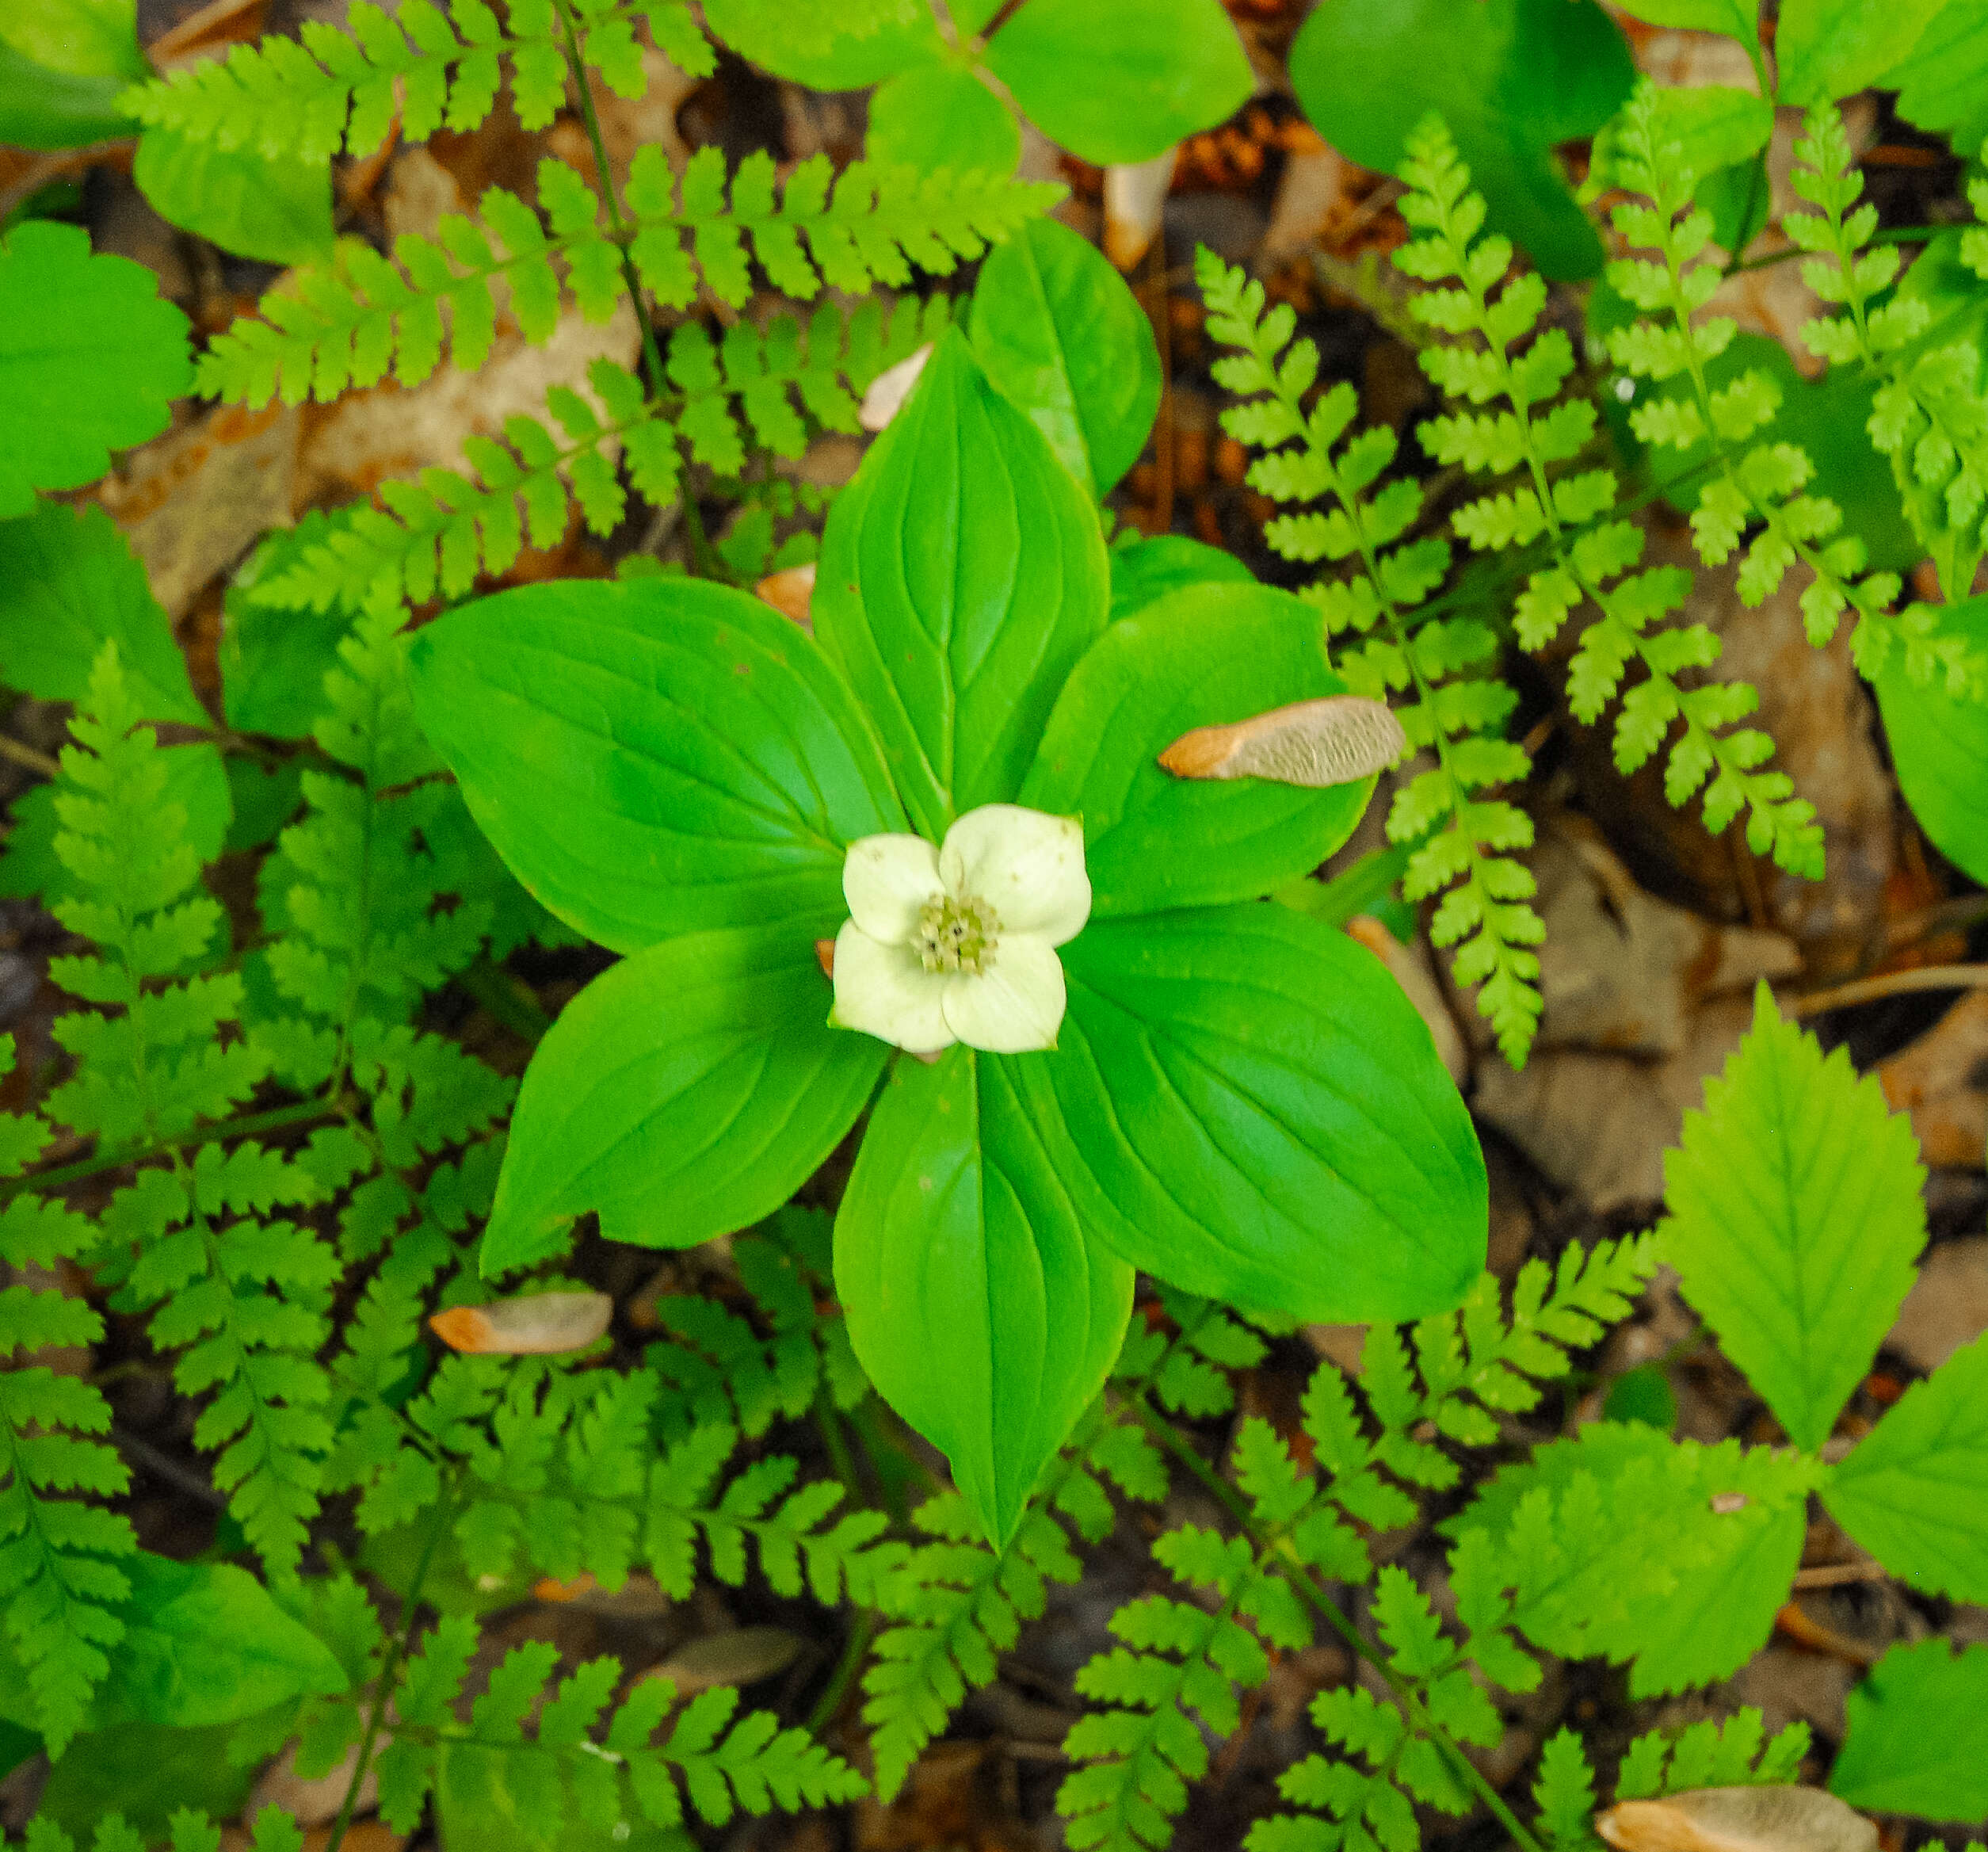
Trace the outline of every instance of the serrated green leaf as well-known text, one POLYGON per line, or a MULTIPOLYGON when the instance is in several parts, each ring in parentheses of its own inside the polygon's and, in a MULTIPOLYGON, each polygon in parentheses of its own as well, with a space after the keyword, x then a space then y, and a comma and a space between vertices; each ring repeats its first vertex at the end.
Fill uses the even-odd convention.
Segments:
POLYGON ((1936 1637, 1892 1648, 1848 1697, 1847 1731, 1829 1778, 1829 1791, 1860 1808, 1972 1826, 1988 1816, 1988 1646, 1972 1645, 1955 1654, 1946 1640, 1936 1637))

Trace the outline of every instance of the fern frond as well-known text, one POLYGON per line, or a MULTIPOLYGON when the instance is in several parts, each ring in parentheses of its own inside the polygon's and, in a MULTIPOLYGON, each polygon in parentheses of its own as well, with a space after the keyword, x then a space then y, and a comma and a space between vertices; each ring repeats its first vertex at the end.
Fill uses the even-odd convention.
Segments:
POLYGON ((1500 736, 1517 695, 1490 672, 1498 649, 1494 632, 1474 618, 1415 621, 1413 614, 1448 574, 1448 544, 1433 536, 1402 540, 1422 514, 1422 490, 1401 475, 1373 489, 1397 452, 1393 432, 1379 426, 1346 438, 1358 403, 1353 388, 1342 382, 1305 406, 1319 366, 1313 343, 1292 338, 1295 318, 1286 304, 1266 311, 1263 288, 1204 249, 1196 267, 1214 338, 1241 351, 1215 363, 1216 381, 1245 400, 1221 414, 1228 434, 1264 452, 1249 472, 1250 483, 1276 501, 1306 502, 1330 495, 1334 510, 1278 517, 1265 527, 1272 548, 1295 561, 1353 561, 1355 576, 1313 586, 1329 635, 1353 634, 1337 663, 1354 691, 1379 700, 1414 691, 1397 708, 1410 746, 1434 753, 1437 763, 1398 792, 1386 823, 1391 842, 1414 845, 1402 891, 1410 901, 1443 895, 1429 930, 1436 945, 1452 947, 1457 982, 1479 987, 1477 1001, 1509 1060, 1521 1063, 1541 1011, 1536 945, 1544 930, 1530 902, 1536 883, 1508 852, 1531 846, 1532 823, 1517 807, 1482 792, 1527 776, 1531 760, 1521 746, 1500 736))
MULTIPOLYGON (((33 1354, 50 1346, 93 1343, 102 1335, 101 1316, 82 1299, 19 1283, 0 1291, 0 1621, 25 1673, 36 1724, 52 1755, 60 1756, 109 1667, 105 1652, 124 1636, 125 1625, 112 1610, 130 1591, 116 1560, 135 1552, 137 1542, 126 1518, 61 1493, 118 1497, 128 1489, 129 1472, 113 1448, 90 1438, 109 1431, 112 1414, 100 1391, 83 1380, 32 1363, 33 1354)), ((94 1225, 59 1204, 24 1193, 0 1206, 0 1258, 10 1269, 48 1269, 90 1251, 98 1239, 94 1225)), ((0 1037, 0 1074, 13 1067, 13 1038, 0 1037)), ((32 1140, 16 1140, 16 1151, 40 1148, 32 1140)))
POLYGON ((467 1793, 495 1778, 511 1793, 531 1795, 533 1829, 552 1840, 571 1820, 612 1840, 628 1837, 636 1822, 670 1830, 693 1816, 720 1827, 736 1816, 846 1802, 866 1789, 860 1775, 799 1728, 781 1728, 770 1712, 737 1716, 738 1692, 722 1686, 700 1694, 679 1709, 671 1682, 652 1678, 637 1682, 607 1720, 603 1737, 594 1735, 622 1678, 620 1663, 609 1656, 587 1661, 551 1689, 558 1648, 536 1640, 510 1649, 463 1724, 453 1708, 477 1639, 472 1620, 447 1617, 409 1663, 398 1697, 393 1739, 380 1758, 381 1816, 399 1831, 413 1831, 430 1789, 451 1785, 452 1763, 467 1793), (675 1718, 660 1743, 655 1732, 673 1711, 675 1718), (536 1727, 528 1735, 525 1720, 537 1709, 536 1727))
POLYGON ((747 301, 754 258, 777 289, 805 302, 827 288, 864 296, 878 284, 901 290, 918 271, 944 276, 1052 204, 1062 189, 984 172, 938 169, 922 174, 854 164, 833 178, 826 156, 813 156, 788 176, 776 201, 773 162, 763 152, 748 156, 730 177, 716 149, 699 150, 678 181, 658 147, 639 150, 626 189, 627 230, 611 233, 595 193, 571 166, 548 157, 537 170, 540 213, 501 188, 483 195, 479 218, 445 217, 434 239, 403 234, 391 259, 349 240, 331 264, 303 267, 212 343, 197 374, 197 391, 258 406, 278 395, 288 403, 377 383, 389 373, 410 387, 432 374, 448 345, 453 365, 467 372, 480 366, 495 335, 501 283, 511 313, 528 341, 544 342, 559 323, 563 283, 591 321, 609 320, 624 289, 624 262, 660 307, 687 308, 702 286, 733 308, 747 301))
POLYGON ((1264 1568, 1250 1542, 1186 1525, 1162 1534, 1153 1545, 1154 1558, 1184 1584, 1211 1587, 1218 1601, 1213 1610, 1162 1597, 1142 1597, 1119 1609, 1108 1625, 1124 1646, 1093 1658, 1076 1675, 1077 1690, 1112 1708, 1093 1710, 1071 1727, 1063 1751, 1076 1766, 1059 1788, 1056 1801, 1070 1846, 1128 1852, 1164 1847, 1171 1839, 1171 1820, 1185 1808, 1188 1783, 1206 1774, 1209 1752, 1201 1724, 1220 1736, 1232 1735, 1240 1723, 1236 1690, 1261 1685, 1270 1670, 1265 1645, 1295 1649, 1311 1641, 1311 1622, 1283 1580, 1264 1568))
POLYGON ((886 323, 879 304, 865 304, 847 319, 831 304, 812 316, 805 333, 792 317, 777 316, 764 333, 739 323, 715 346, 700 325, 685 323, 672 331, 666 353, 671 396, 649 403, 635 378, 612 361, 596 361, 588 375, 605 418, 574 391, 555 388, 548 400, 563 437, 542 420, 517 415, 506 421, 505 443, 477 437, 465 445, 477 477, 431 467, 414 483, 387 482, 379 493, 384 506, 348 510, 325 537, 302 548, 294 562, 255 587, 254 601, 280 608, 322 609, 462 594, 481 573, 499 574, 512 566, 525 544, 551 548, 564 539, 575 502, 589 530, 605 536, 622 521, 627 503, 618 464, 637 492, 658 507, 677 501, 681 454, 723 475, 744 468, 750 442, 781 456, 797 456, 805 446, 807 416, 827 430, 854 430, 858 399, 874 376, 944 330, 948 305, 937 296, 926 304, 901 300, 886 323))
MULTIPOLYGON (((1862 665, 1870 663, 1900 585, 1895 573, 1864 573, 1865 549, 1856 536, 1841 533, 1841 511, 1832 500, 1807 492, 1814 465, 1799 446, 1757 439, 1779 408, 1779 391, 1765 376, 1750 368, 1715 393, 1708 384, 1706 365, 1727 347, 1735 329, 1730 318, 1697 319, 1719 284, 1720 267, 1703 258, 1713 228, 1711 214, 1692 204, 1698 176, 1685 147, 1659 138, 1654 90, 1644 82, 1620 116, 1621 182, 1649 200, 1615 208, 1613 220, 1628 244, 1657 254, 1612 262, 1608 280, 1633 305, 1666 319, 1640 319, 1610 334, 1610 355, 1627 373, 1659 384, 1677 380, 1680 392, 1640 406, 1631 415, 1636 433, 1652 445, 1688 445, 1709 435, 1719 474, 1704 487, 1690 524, 1699 556, 1715 565, 1741 552, 1737 586, 1742 603, 1756 605, 1776 590, 1791 566, 1805 566, 1812 576, 1800 605, 1811 641, 1827 643, 1847 610, 1860 620, 1853 641, 1862 665)), ((1701 744, 1666 784, 1691 792, 1719 765, 1707 801, 1708 826, 1719 827, 1747 806, 1749 846, 1796 873, 1821 873, 1820 831, 1780 774, 1753 773, 1772 748, 1763 735, 1742 730, 1730 768, 1701 744)), ((1752 705, 1728 693, 1717 711, 1697 716, 1709 727, 1729 723, 1752 705)))
POLYGON ((1658 1729, 1632 1740, 1617 1773, 1616 1799, 1650 1798, 1704 1787, 1781 1785, 1799 1779, 1801 1763, 1811 1745, 1811 1730, 1807 1722, 1793 1721, 1769 1739, 1761 1711, 1748 1706, 1722 1720, 1706 1719, 1674 1732, 1658 1729))
MULTIPOLYGON (((1421 349, 1418 359, 1435 384, 1473 407, 1503 401, 1496 413, 1460 410, 1418 427, 1422 445, 1437 461, 1499 476, 1522 471, 1521 485, 1464 505, 1453 517, 1457 531, 1474 549, 1498 550, 1546 541, 1552 562, 1532 574, 1516 609, 1517 640, 1528 649, 1544 647, 1578 606, 1593 608, 1570 667, 1569 698, 1577 719, 1593 722, 1621 690, 1626 669, 1637 662, 1643 676, 1624 697, 1614 734, 1615 762, 1626 775, 1647 762, 1681 723, 1666 760, 1666 796, 1681 806, 1703 787, 1706 827, 1716 833, 1746 809, 1750 846, 1796 873, 1820 873, 1821 829, 1784 773, 1759 770, 1772 744, 1758 729, 1727 730, 1757 704, 1753 689, 1736 682, 1682 686, 1680 673, 1711 667, 1723 646, 1704 624, 1659 628, 1688 597, 1690 575, 1675 566, 1636 570, 1645 540, 1639 526, 1611 515, 1619 486, 1608 468, 1567 473, 1593 438, 1597 416, 1591 400, 1560 398, 1574 365, 1572 344, 1563 330, 1536 326, 1546 299, 1543 281, 1529 272, 1501 284, 1512 263, 1510 240, 1482 235, 1486 208, 1441 122, 1431 118, 1410 138, 1402 211, 1418 236, 1394 254, 1398 268, 1433 286, 1409 304, 1417 319, 1460 339, 1421 349)), ((1765 376, 1752 375, 1712 399, 1710 421, 1723 441, 1740 441, 1774 414, 1778 398, 1765 376)), ((1649 441, 1695 442, 1708 430, 1695 403, 1665 399, 1638 408, 1639 430, 1649 441)), ((1652 334, 1631 337, 1624 349, 1651 368, 1670 367, 1696 341, 1709 353, 1711 339, 1688 331, 1668 346, 1652 334)), ((1784 526, 1820 537, 1821 508, 1788 501, 1800 483, 1788 478, 1773 500, 1784 526)), ((1765 495, 1776 450, 1761 447, 1741 467, 1765 495)), ((1741 584, 1746 601, 1759 602, 1767 553, 1741 584)))
MULTIPOLYGON (((1784 227, 1795 244, 1811 254, 1803 263, 1803 278, 1823 302, 1841 305, 1841 314, 1813 318, 1802 330, 1806 346, 1834 365, 1860 361, 1881 378, 1867 430, 1875 448, 1889 460, 1909 521, 1936 566, 1948 601, 1967 598, 1988 541, 1988 398, 1982 391, 1980 349, 1971 340, 1924 349, 1930 315, 1925 303, 1901 294, 1873 306, 1896 280, 1903 254, 1897 244, 1872 245, 1878 220, 1875 206, 1859 202, 1864 187, 1841 116, 1833 105, 1818 104, 1809 112, 1790 181, 1815 212, 1788 215, 1784 227)), ((1939 674, 1951 693, 1988 694, 1988 663, 1959 639, 1945 638, 1938 656, 1907 650, 1907 672, 1928 683, 1939 674)), ((1856 636, 1859 668, 1872 678, 1880 671, 1900 624, 1875 624, 1868 614, 1856 636)), ((1988 216, 1988 191, 1977 183, 1971 195, 1978 217, 1988 216)), ((1969 254, 1988 234, 1978 227, 1963 236, 1963 262, 1969 254)))
MULTIPOLYGON (((139 122, 229 149, 248 148, 269 158, 325 162, 342 151, 355 158, 374 153, 397 125, 402 140, 421 143, 441 129, 463 132, 479 126, 493 107, 508 65, 513 105, 526 129, 547 128, 563 101, 568 72, 563 29, 554 0, 510 0, 503 25, 484 0, 407 0, 391 15, 368 0, 350 8, 345 31, 307 19, 297 41, 274 35, 234 48, 225 60, 203 62, 125 92, 120 105, 139 122)), ((580 53, 619 95, 638 100, 646 93, 646 71, 632 28, 646 18, 658 47, 690 75, 710 75, 716 59, 683 0, 639 0, 635 5, 592 0, 578 8, 585 26, 580 53)))

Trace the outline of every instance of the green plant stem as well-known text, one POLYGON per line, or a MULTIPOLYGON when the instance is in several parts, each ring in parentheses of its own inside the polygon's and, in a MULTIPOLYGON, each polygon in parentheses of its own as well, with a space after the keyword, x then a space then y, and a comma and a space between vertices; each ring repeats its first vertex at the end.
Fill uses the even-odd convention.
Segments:
POLYGON ((1246 1502, 1200 1455, 1187 1438, 1145 1400, 1143 1394, 1128 1398, 1124 1406, 1156 1442, 1183 1463, 1232 1515, 1269 1560, 1267 1566, 1285 1581, 1382 1678, 1409 1723, 1437 1745, 1522 1852, 1545 1852, 1539 1840, 1523 1825, 1490 1781, 1432 1716, 1298 1559, 1287 1537, 1265 1527, 1255 1519, 1246 1502))
POLYGON ((552 1019, 543 1009, 521 979, 486 957, 456 974, 454 981, 491 1015, 500 1025, 535 1047, 552 1026, 552 1019))
POLYGON ((439 1543, 454 1515, 456 1489, 452 1486, 436 1506, 433 1519, 406 1594, 395 1637, 382 1665, 356 1763, 324 1852, 339 1852, 352 1820, 357 1799, 377 1740, 380 1726, 396 1680, 411 1647, 413 1629, 422 1586, 439 1543))
POLYGON ((0 1182, 0 1205, 26 1190, 53 1190, 107 1170, 116 1170, 224 1139, 243 1136, 340 1114, 352 1103, 347 1096, 323 1096, 258 1113, 235 1117, 142 1147, 130 1148, 0 1182))
POLYGON ((864 1610, 857 1615, 845 1640, 841 1654, 827 1684, 806 1721, 805 1728, 811 1735, 818 1735, 836 1715, 863 1664, 878 1629, 878 1618, 874 1610, 864 1610))

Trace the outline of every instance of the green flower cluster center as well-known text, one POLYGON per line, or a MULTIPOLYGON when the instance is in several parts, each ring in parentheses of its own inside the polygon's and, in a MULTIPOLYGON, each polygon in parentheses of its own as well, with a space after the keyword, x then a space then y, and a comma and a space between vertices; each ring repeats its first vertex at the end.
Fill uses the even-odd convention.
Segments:
POLYGON ((971 976, 983 975, 998 945, 1000 922, 990 906, 975 895, 947 895, 929 901, 922 909, 911 941, 925 970, 935 972, 960 972, 971 976))

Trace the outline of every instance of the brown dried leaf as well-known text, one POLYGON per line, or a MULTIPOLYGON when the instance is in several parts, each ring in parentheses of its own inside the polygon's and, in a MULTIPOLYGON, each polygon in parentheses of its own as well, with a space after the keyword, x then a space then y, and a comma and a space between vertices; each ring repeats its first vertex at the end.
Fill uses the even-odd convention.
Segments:
POLYGON ((1822 1789, 1805 1787, 1740 1786, 1688 1790, 1662 1800, 1623 1801, 1595 1817, 1596 1830, 1618 1852, 1875 1852, 1879 1841, 1875 1825, 1846 1804, 1822 1789))
POLYGON ((1408 745, 1399 721, 1384 703, 1346 694, 1296 703, 1232 724, 1197 728, 1181 736, 1159 754, 1158 763, 1177 777, 1191 779, 1230 779, 1250 777, 1306 786, 1326 786, 1356 780, 1390 766, 1406 752, 1408 745))
POLYGON ((760 580, 754 587, 755 594, 811 635, 811 598, 816 579, 816 564, 811 563, 775 572, 760 580))
POLYGON ((934 345, 928 342, 876 377, 868 387, 858 412, 859 422, 864 430, 873 433, 880 432, 889 424, 910 393, 933 352, 934 345))
POLYGON ((600 1293, 551 1293, 475 1306, 456 1307, 433 1315, 430 1327, 455 1350, 475 1354, 551 1354, 582 1350, 605 1333, 612 1314, 612 1300, 600 1293))

